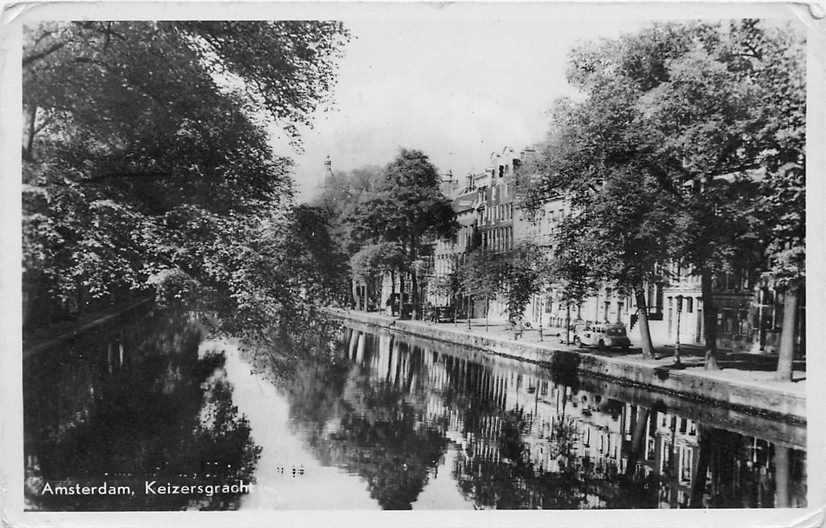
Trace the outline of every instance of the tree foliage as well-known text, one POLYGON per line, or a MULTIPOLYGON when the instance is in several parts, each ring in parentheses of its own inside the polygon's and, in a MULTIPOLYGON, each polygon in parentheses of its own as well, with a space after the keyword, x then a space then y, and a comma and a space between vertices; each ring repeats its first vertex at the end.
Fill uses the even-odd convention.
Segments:
POLYGON ((582 46, 572 51, 568 79, 586 95, 581 101, 563 100, 557 103, 542 166, 544 177, 527 204, 536 204, 544 193, 565 191, 577 213, 565 219, 561 232, 574 235, 557 247, 557 259, 563 271, 587 273, 596 282, 616 283, 620 288, 637 289, 645 282, 657 279, 658 264, 672 260, 686 265, 702 276, 708 365, 715 366, 716 312, 710 292, 712 277, 739 268, 763 270, 782 280, 803 275, 803 188, 805 104, 802 37, 790 28, 770 27, 752 19, 725 24, 658 24, 636 34, 582 46))
POLYGON ((263 123, 272 119, 297 140, 296 130, 324 101, 334 80, 338 58, 348 34, 338 22, 91 22, 47 23, 26 29, 23 63, 24 111, 27 118, 23 134, 24 282, 32 306, 59 305, 63 311, 73 311, 145 290, 160 277, 184 274, 236 303, 251 294, 243 283, 255 266, 267 266, 253 257, 252 242, 290 246, 307 232, 286 233, 282 227, 322 226, 305 211, 292 211, 291 162, 272 153, 263 123), (260 236, 282 237, 277 242, 260 236))
POLYGON ((364 201, 370 200, 383 177, 382 168, 378 166, 364 166, 345 173, 341 172, 334 173, 325 181, 321 194, 312 203, 316 206, 326 211, 330 219, 332 232, 342 250, 351 255, 356 253, 361 246, 361 237, 355 237, 353 231, 357 224, 352 219, 356 216, 356 211, 364 201))
POLYGON ((468 253, 458 272, 462 291, 467 295, 477 298, 483 298, 489 300, 494 298, 502 291, 502 287, 505 281, 506 265, 506 258, 504 254, 500 253, 487 252, 482 249, 478 249, 468 253))
POLYGON ((542 248, 531 243, 519 243, 508 254, 504 265, 503 292, 506 296, 508 311, 511 320, 515 321, 521 318, 532 296, 540 291, 549 272, 547 255, 542 248))
POLYGON ((439 189, 439 177, 436 169, 422 151, 402 149, 397 157, 383 170, 383 176, 372 195, 359 204, 353 216, 356 237, 360 240, 374 240, 381 239, 400 242, 407 246, 409 262, 416 259, 421 241, 425 237, 443 236, 449 238, 455 233, 456 225, 451 204, 439 189))
POLYGON ((400 250, 401 264, 398 269, 403 272, 411 272, 412 304, 418 306, 418 274, 415 264, 420 258, 426 257, 429 249, 427 242, 439 237, 453 238, 458 227, 450 201, 443 194, 439 188, 440 179, 437 170, 424 153, 414 150, 402 149, 397 157, 383 169, 382 176, 371 190, 367 192, 348 216, 345 221, 352 226, 350 232, 353 239, 361 244, 373 244, 392 243, 400 250))

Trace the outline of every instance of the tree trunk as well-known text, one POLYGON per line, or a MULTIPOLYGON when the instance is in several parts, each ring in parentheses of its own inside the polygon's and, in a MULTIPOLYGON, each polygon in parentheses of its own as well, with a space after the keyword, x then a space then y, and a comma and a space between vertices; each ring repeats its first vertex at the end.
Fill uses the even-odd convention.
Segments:
POLYGON ((400 285, 399 291, 400 295, 399 312, 399 317, 404 320, 405 316, 405 299, 404 276, 404 271, 400 270, 399 275, 399 287, 400 285))
POLYGON ((650 332, 649 322, 647 316, 647 303, 645 297, 645 292, 640 288, 634 288, 634 293, 638 310, 638 323, 640 328, 642 351, 643 357, 647 359, 654 359, 654 350, 650 332))
POLYGON ((485 328, 486 332, 488 332, 489 326, 489 316, 490 300, 489 295, 486 295, 485 300, 486 304, 485 311, 485 328))
POLYGON ((417 315, 419 314, 418 287, 418 281, 417 272, 415 268, 415 263, 417 256, 417 250, 415 238, 411 238, 410 243, 410 254, 411 286, 411 299, 413 315, 413 319, 417 319, 417 315))
POLYGON ((778 363, 776 374, 777 379, 782 380, 791 380, 793 373, 793 365, 795 334, 797 320, 798 288, 796 285, 791 285, 785 291, 784 298, 783 319, 782 323, 778 363))
POLYGON ((351 307, 352 306, 356 309, 360 308, 359 307, 359 298, 358 294, 356 281, 354 279, 350 279, 351 287, 350 292, 352 299, 351 307))
POLYGON ((27 137, 26 147, 25 148, 23 158, 27 161, 34 161, 33 145, 35 130, 37 111, 38 106, 34 105, 30 109, 29 117, 27 137))
POLYGON ((691 485, 691 491, 690 508, 697 508, 702 507, 702 499, 705 491, 708 471, 709 467, 711 437, 713 429, 697 424, 698 446, 698 458, 691 485))
POLYGON ((636 415, 634 427, 632 434, 630 454, 626 467, 625 474, 629 477, 633 476, 636 469, 637 461, 644 457, 646 448, 645 435, 647 423, 649 419, 649 408, 638 405, 636 409, 636 415))
POLYGON ((418 285, 417 274, 415 269, 413 269, 411 275, 411 286, 413 319, 417 319, 420 311, 418 301, 418 285))
POLYGON ((671 441, 670 454, 671 460, 670 469, 671 473, 670 477, 669 502, 671 509, 676 509, 678 504, 679 471, 678 462, 678 457, 676 451, 676 418, 672 417, 671 424, 671 441))
POLYGON ((458 311, 459 299, 461 298, 459 294, 453 289, 451 299, 453 310, 453 322, 455 327, 457 325, 458 311))
POLYGON ((703 303, 703 314, 705 349, 705 370, 719 370, 717 346, 717 308, 714 302, 712 291, 712 271, 704 267, 701 273, 701 287, 703 303))
POLYGON ((790 464, 789 463, 790 449, 787 447, 776 445, 774 447, 775 488, 774 508, 790 507, 790 495, 789 490, 790 486, 789 471, 790 464))

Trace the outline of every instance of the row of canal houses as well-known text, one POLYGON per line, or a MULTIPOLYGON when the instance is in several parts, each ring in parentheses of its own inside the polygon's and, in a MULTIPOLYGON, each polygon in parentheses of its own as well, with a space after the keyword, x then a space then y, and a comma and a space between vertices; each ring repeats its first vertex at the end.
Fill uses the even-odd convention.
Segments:
MULTIPOLYGON (((648 507, 758 507, 804 505, 806 490, 793 482, 804 482, 805 453, 801 449, 714 428, 714 442, 701 447, 700 423, 668 409, 620 401, 578 386, 576 379, 553 379, 546 370, 506 360, 494 360, 457 346, 455 350, 408 343, 387 332, 377 336, 352 329, 348 338, 350 359, 366 369, 371 383, 409 394, 408 404, 418 407, 422 424, 436 425, 457 449, 451 470, 459 482, 472 486, 491 478, 503 479, 502 470, 508 471, 507 480, 523 488, 517 497, 524 504, 493 503, 476 505, 482 507, 556 507, 547 503, 561 498, 548 496, 548 492, 559 493, 562 485, 575 494, 562 499, 581 508, 623 508, 629 482, 636 482, 647 497, 648 507), (567 480, 558 478, 567 472, 567 480)), ((476 501, 486 501, 477 489, 476 501)))
MULTIPOLYGON (((532 216, 521 209, 518 195, 519 187, 533 178, 519 167, 530 167, 537 154, 533 148, 527 148, 518 153, 509 146, 491 154, 487 170, 467 174, 463 181, 449 172, 442 177, 442 192, 451 199, 460 230, 454 240, 434 240, 432 255, 420 283, 426 288, 424 297, 432 306, 446 306, 454 302, 443 286, 451 273, 459 267, 470 251, 479 248, 488 251, 508 252, 521 242, 530 242, 552 251, 556 226, 572 209, 563 195, 548 196, 532 216)), ((778 348, 782 316, 782 296, 765 284, 761 284, 756 274, 746 269, 715 278, 714 295, 718 310, 719 347, 736 351, 773 354, 778 348)), ((703 302, 699 275, 670 262, 661 269, 664 280, 646 285, 648 315, 654 344, 674 343, 678 328, 677 321, 680 310, 680 341, 685 344, 703 344, 703 302)), ((533 327, 564 329, 566 318, 600 323, 619 322, 630 328, 632 337, 640 330, 630 322, 637 309, 635 299, 606 285, 579 305, 568 308, 558 300, 561 296, 552 288, 553 278, 549 276, 547 288, 533 296, 522 317, 533 327)), ((492 321, 506 321, 510 319, 504 299, 458 299, 459 312, 475 318, 487 316, 492 321)), ((797 347, 804 351, 805 300, 801 300, 797 347)), ((385 306, 392 289, 388 277, 384 280, 381 306, 385 306)))

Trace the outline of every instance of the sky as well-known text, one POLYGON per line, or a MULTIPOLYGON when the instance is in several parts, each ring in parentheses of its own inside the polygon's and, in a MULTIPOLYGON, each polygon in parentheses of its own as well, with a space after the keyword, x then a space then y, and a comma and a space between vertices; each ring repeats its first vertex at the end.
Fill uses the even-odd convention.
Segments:
POLYGON ((491 153, 509 146, 518 151, 543 139, 549 123, 547 112, 555 99, 577 93, 567 84, 565 75, 569 50, 578 43, 613 37, 640 29, 674 11, 660 11, 582 4, 573 7, 557 4, 453 4, 409 5, 395 4, 351 9, 339 17, 353 33, 341 64, 338 83, 332 94, 334 110, 316 115, 314 129, 302 129, 303 152, 291 151, 284 140, 274 140, 275 150, 295 159, 295 177, 299 201, 312 197, 323 176, 323 161, 329 154, 335 171, 348 171, 364 165, 384 165, 391 161, 401 147, 421 149, 442 173, 451 170, 460 178, 469 172, 485 169, 491 153))

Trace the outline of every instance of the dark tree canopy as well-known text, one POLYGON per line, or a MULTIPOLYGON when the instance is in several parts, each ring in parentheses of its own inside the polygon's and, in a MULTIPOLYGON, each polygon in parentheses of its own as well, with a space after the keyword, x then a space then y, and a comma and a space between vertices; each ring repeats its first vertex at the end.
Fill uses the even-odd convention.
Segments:
POLYGON ((555 249, 563 270, 585 269, 595 282, 609 282, 626 289, 638 289, 644 282, 657 279, 658 264, 674 261, 702 276, 709 365, 715 365, 716 315, 710 292, 712 277, 741 268, 763 272, 780 281, 799 281, 804 273, 804 181, 805 75, 802 36, 791 28, 780 28, 749 19, 725 24, 658 24, 634 34, 578 47, 570 55, 569 81, 583 92, 582 100, 562 100, 554 107, 553 122, 541 165, 542 182, 524 201, 534 207, 550 193, 564 193, 577 213, 564 220, 562 232, 577 233, 576 239, 555 249))
MULTIPOLYGON (((355 171, 340 185, 334 182, 323 192, 322 201, 332 209, 340 211, 341 226, 338 231, 346 234, 345 245, 354 258, 350 263, 357 268, 364 268, 368 262, 376 263, 374 252, 379 248, 392 248, 392 258, 383 258, 380 271, 411 273, 412 304, 418 305, 418 280, 425 258, 429 256, 430 243, 438 238, 453 238, 458 228, 451 202, 439 189, 440 179, 437 169, 422 151, 401 149, 399 155, 379 173, 371 168, 355 171), (336 205, 336 198, 350 198, 349 204, 344 206, 336 205)), ((356 274, 363 279, 366 275, 362 270, 356 274)))
POLYGON ((273 120, 297 140, 296 125, 308 123, 311 115, 326 103, 347 33, 338 22, 93 22, 43 23, 26 29, 23 58, 24 130, 24 277, 31 304, 57 305, 70 312, 145 290, 171 276, 186 276, 216 291, 239 288, 226 299, 238 301, 242 291, 249 292, 235 267, 237 257, 248 254, 250 241, 262 242, 261 236, 288 236, 276 223, 306 229, 304 219, 318 228, 323 223, 304 210, 292 224, 291 161, 272 152, 264 123, 273 120))
POLYGON ((422 151, 402 149, 399 154, 384 170, 384 179, 379 181, 374 193, 358 207, 354 214, 353 222, 357 229, 355 236, 363 240, 382 239, 401 242, 409 246, 411 261, 416 259, 416 247, 424 236, 440 236, 451 238, 457 229, 451 204, 439 188, 439 176, 436 168, 422 151))

